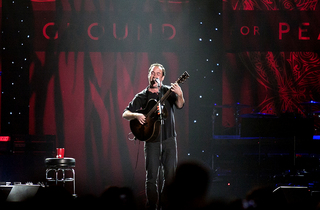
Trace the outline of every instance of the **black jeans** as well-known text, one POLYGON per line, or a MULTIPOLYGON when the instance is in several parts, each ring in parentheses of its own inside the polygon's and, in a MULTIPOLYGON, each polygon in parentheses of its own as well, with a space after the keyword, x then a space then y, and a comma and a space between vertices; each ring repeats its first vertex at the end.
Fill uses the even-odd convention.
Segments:
MULTIPOLYGON (((145 156, 146 177, 146 181, 145 185, 147 200, 147 209, 155 209, 157 205, 158 197, 158 187, 157 187, 160 163, 159 159, 160 155, 160 142, 145 142, 144 148, 145 156)), ((162 142, 162 155, 161 160, 163 168, 162 167, 163 171, 161 191, 165 191, 166 182, 170 182, 173 177, 174 176, 177 164, 177 148, 176 137, 171 138, 167 139, 162 142)))

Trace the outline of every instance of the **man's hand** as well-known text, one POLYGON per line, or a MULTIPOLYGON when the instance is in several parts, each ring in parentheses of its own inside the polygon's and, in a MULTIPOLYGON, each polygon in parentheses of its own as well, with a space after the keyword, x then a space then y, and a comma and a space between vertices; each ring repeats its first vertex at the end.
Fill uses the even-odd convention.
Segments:
POLYGON ((182 94, 182 90, 180 86, 176 83, 171 83, 171 91, 175 93, 179 96, 181 97, 183 93, 182 94))
POLYGON ((141 124, 143 125, 144 123, 145 125, 146 119, 145 115, 144 115, 140 113, 134 113, 135 117, 140 123, 141 124))
POLYGON ((146 120, 145 114, 144 116, 143 114, 136 112, 132 112, 128 110, 124 111, 124 112, 122 116, 125 119, 130 120, 137 119, 142 125, 145 124, 146 120))

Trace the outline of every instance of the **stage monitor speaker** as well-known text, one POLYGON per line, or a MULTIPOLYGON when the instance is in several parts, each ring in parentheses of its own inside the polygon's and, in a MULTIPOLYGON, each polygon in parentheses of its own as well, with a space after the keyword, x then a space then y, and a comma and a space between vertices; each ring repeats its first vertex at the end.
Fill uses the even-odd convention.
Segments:
POLYGON ((31 185, 20 184, 16 185, 1 185, 0 188, 0 197, 1 201, 14 202, 20 202, 25 201, 34 197, 38 191, 40 185, 31 185))
POLYGON ((5 202, 9 194, 13 187, 13 185, 0 185, 0 202, 5 202))
POLYGON ((303 202, 307 201, 310 197, 310 192, 308 188, 309 187, 301 186, 281 186, 277 188, 273 191, 280 205, 281 202, 284 205, 291 205, 300 204, 303 202))

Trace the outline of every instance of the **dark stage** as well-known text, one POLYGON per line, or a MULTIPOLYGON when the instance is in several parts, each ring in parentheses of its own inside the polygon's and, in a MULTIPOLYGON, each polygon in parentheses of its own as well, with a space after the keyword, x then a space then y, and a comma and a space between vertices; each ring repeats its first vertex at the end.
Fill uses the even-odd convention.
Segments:
MULTIPOLYGON (((294 137, 290 138, 276 137, 243 137, 239 135, 215 135, 212 140, 211 149, 196 156, 183 159, 183 162, 193 161, 195 160, 204 165, 210 172, 210 180, 208 192, 208 198, 227 203, 236 201, 238 199, 244 199, 248 193, 255 189, 264 188, 272 189, 278 198, 285 199, 288 203, 297 205, 301 202, 310 201, 314 202, 319 201, 320 197, 320 173, 319 163, 320 155, 318 150, 320 143, 317 135, 312 138, 294 137)), ((0 183, 0 200, 9 203, 16 204, 18 202, 23 202, 30 199, 36 200, 41 194, 49 193, 46 188, 55 187, 55 184, 48 182, 45 178, 45 168, 44 159, 55 155, 55 150, 50 151, 51 145, 44 147, 43 143, 41 148, 38 147, 37 150, 24 148, 20 146, 19 151, 15 150, 2 151, 1 156, 1 168, 3 179, 8 181, 0 183), (39 150, 39 149, 47 148, 47 151, 39 150)), ((72 202, 99 202, 100 194, 92 195, 79 191, 78 197, 74 197, 72 202)), ((143 208, 143 204, 145 200, 144 193, 132 189, 139 208, 143 208)), ((66 191, 57 188, 55 192, 72 193, 72 183, 58 183, 59 187, 63 187, 66 191)), ((195 180, 190 180, 190 182, 198 182, 195 180)), ((19 140, 21 146, 21 136, 19 140)))
MULTIPOLYGON (((281 199, 291 205, 300 205, 308 200, 308 204, 313 204, 320 200, 320 186, 319 182, 320 172, 319 164, 320 154, 318 150, 320 142, 317 135, 311 138, 295 137, 245 137, 238 135, 214 135, 211 144, 211 149, 192 157, 188 157, 182 160, 182 162, 194 161, 195 160, 204 165, 209 171, 210 175, 210 180, 208 192, 208 198, 227 204, 237 201, 239 199, 245 199, 247 194, 255 189, 261 189, 265 188, 272 189, 277 198, 281 199)), ((52 142, 48 141, 47 144, 36 142, 24 142, 20 135, 18 143, 10 144, 16 146, 19 142, 19 147, 5 147, 2 143, 1 164, 2 177, 6 182, 0 182, 0 197, 1 201, 18 208, 20 202, 31 201, 27 204, 31 205, 44 195, 52 193, 48 188, 52 188, 53 192, 65 193, 64 195, 72 194, 72 183, 58 183, 59 188, 55 189, 55 184, 48 182, 45 178, 45 168, 44 158, 55 156, 55 148, 52 147, 52 142), (38 145, 38 147, 25 146, 29 144, 34 145, 38 145)), ((93 195, 77 189, 78 197, 69 198, 72 205, 77 205, 88 204, 93 202, 98 206, 100 199, 100 194, 93 195)), ((145 196, 143 191, 138 191, 132 188, 133 195, 137 204, 138 208, 144 208, 145 196)), ((52 141, 52 136, 45 138, 52 141)), ((197 180, 190 180, 190 182, 197 182, 197 180)), ((56 199, 64 199, 62 196, 56 199)), ((37 137, 37 140, 44 139, 37 137)))
MULTIPOLYGON (((216 137, 213 141, 212 167, 213 169, 213 189, 216 183, 226 195, 230 194, 236 197, 242 197, 252 189, 256 187, 268 186, 275 188, 282 186, 303 186, 307 187, 312 191, 319 191, 319 159, 320 155, 318 149, 320 142, 316 140, 305 141, 299 140, 294 141, 294 138, 280 139, 282 138, 262 137, 264 138, 254 137, 226 136, 214 136, 216 137)), ((220 193, 216 187, 217 191, 213 193, 218 197, 220 193)))
MULTIPOLYGON (((0 199, 5 200, 15 185, 23 188, 36 187, 42 189, 55 184, 46 180, 45 158, 56 158, 56 148, 65 148, 65 157, 75 159, 76 190, 77 198, 96 199, 109 187, 126 187, 132 190, 142 207, 145 202, 145 170, 144 141, 133 140, 129 121, 123 114, 131 99, 150 85, 149 66, 154 63, 160 63, 167 69, 162 83, 169 86, 187 71, 190 77, 180 85, 185 102, 181 109, 174 108, 174 116, 179 163, 198 161, 210 172, 209 197, 220 199, 244 199, 247 193, 256 187, 270 187, 275 195, 286 195, 292 199, 297 195, 305 195, 316 200, 319 195, 320 121, 320 71, 319 0, 105 0, 0 0, 1 14, 0 119, 0 188, 4 194, 0 199)), ((65 186, 68 191, 73 190, 69 181, 65 186)))

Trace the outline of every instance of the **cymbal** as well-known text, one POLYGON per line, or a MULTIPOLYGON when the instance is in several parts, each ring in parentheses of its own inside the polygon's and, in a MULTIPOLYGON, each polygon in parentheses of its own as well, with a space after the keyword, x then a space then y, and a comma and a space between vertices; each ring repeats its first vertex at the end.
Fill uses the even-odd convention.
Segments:
POLYGON ((312 101, 308 101, 300 103, 302 105, 320 105, 320 102, 315 101, 311 100, 312 101))

